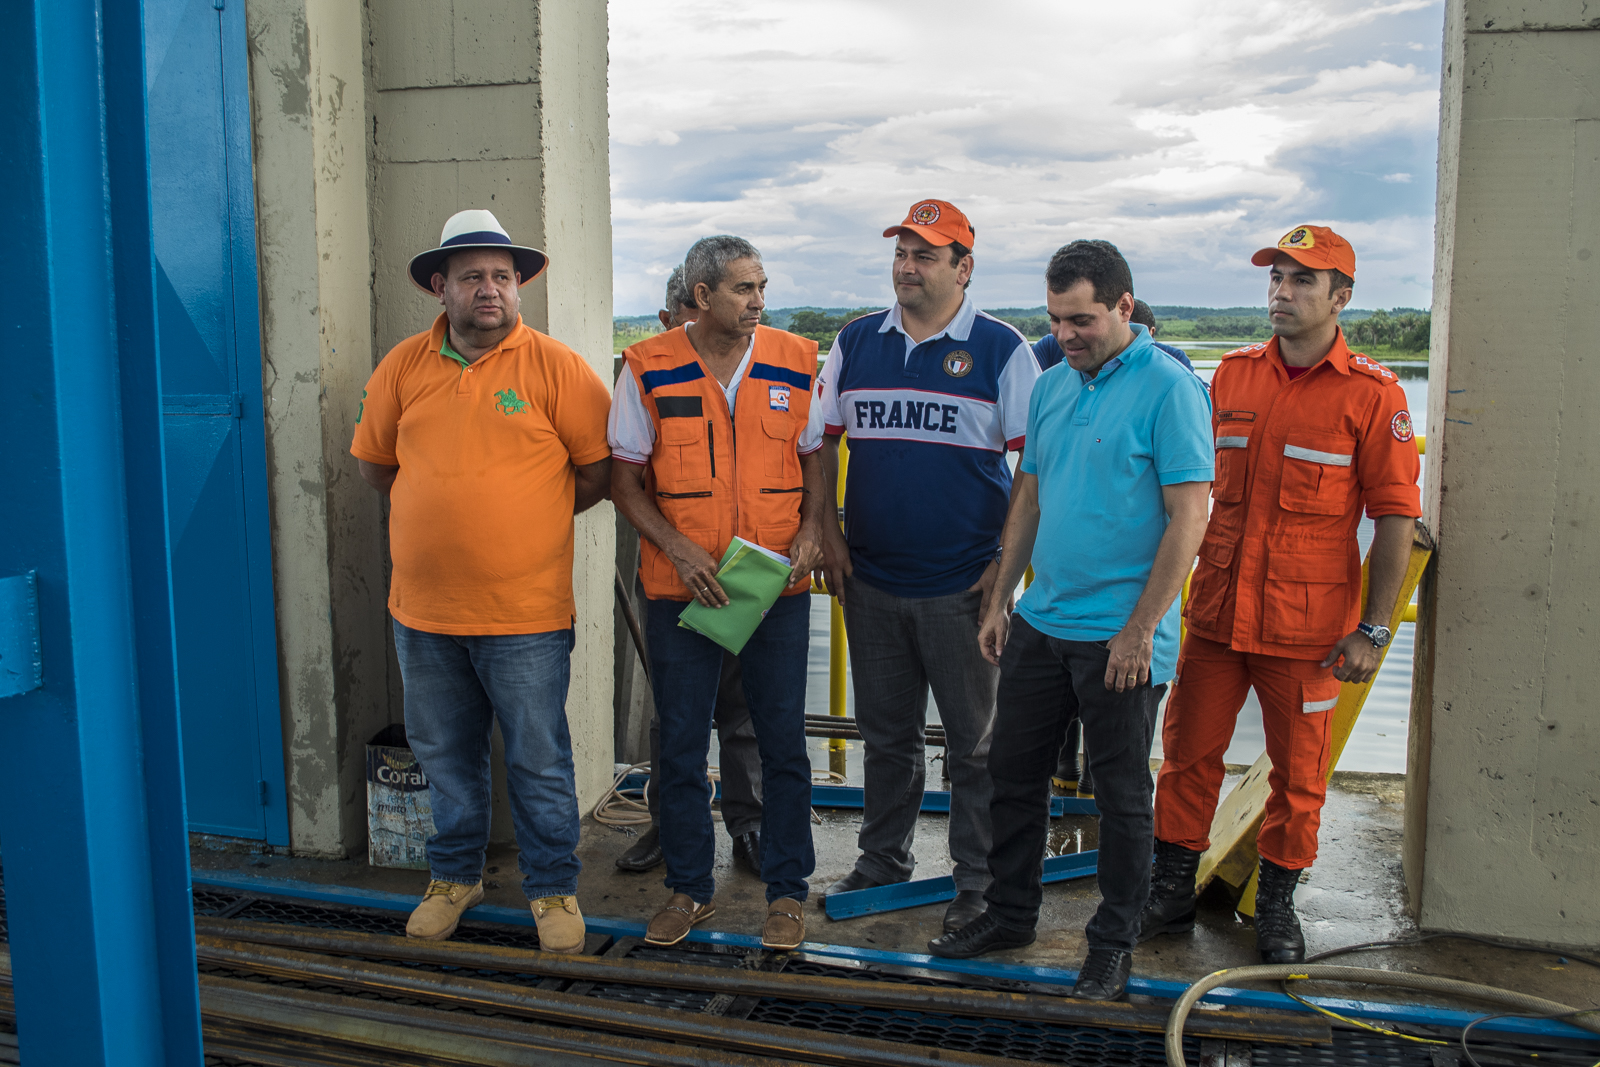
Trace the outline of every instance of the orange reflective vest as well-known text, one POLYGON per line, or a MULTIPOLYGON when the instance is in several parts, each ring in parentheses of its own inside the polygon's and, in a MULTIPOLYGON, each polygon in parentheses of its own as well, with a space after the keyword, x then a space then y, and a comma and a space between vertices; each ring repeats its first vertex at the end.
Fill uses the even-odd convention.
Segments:
MULTIPOLYGON (((800 527, 804 489, 797 441, 808 420, 819 345, 813 340, 758 325, 750 362, 736 396, 736 411, 730 416, 723 387, 700 359, 683 329, 674 329, 629 347, 622 355, 654 424, 656 438, 644 486, 674 528, 719 560, 735 535, 786 555, 800 527)), ((667 555, 646 538, 641 540, 640 574, 648 597, 684 601, 693 598, 667 555)), ((788 595, 809 591, 809 577, 784 592, 788 595)))
POLYGON ((1277 338, 1225 354, 1211 384, 1216 453, 1214 503, 1184 612, 1190 632, 1241 652, 1320 660, 1332 644, 1355 629, 1361 613, 1361 565, 1355 536, 1363 507, 1371 518, 1391 515, 1420 516, 1419 459, 1406 397, 1394 373, 1348 348, 1341 329, 1327 357, 1291 382, 1280 356, 1277 338))

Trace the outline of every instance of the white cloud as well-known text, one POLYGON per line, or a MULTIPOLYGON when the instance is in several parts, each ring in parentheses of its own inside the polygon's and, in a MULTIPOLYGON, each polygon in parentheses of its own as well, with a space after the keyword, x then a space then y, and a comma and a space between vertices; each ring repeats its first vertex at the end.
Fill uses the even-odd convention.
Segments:
POLYGON ((947 0, 702 0, 672 4, 611 0, 611 107, 617 313, 646 313, 658 306, 662 278, 692 241, 711 232, 738 232, 763 248, 774 305, 860 306, 887 300, 888 244, 877 235, 917 199, 931 195, 957 202, 977 226, 975 297, 991 307, 1042 303, 1041 267, 1051 251, 1076 236, 1111 238, 1130 256, 1140 293, 1156 303, 1228 304, 1259 301, 1262 282, 1247 255, 1300 221, 1331 224, 1351 238, 1358 250, 1358 305, 1426 305, 1431 275, 1432 173, 1437 124, 1438 63, 1409 43, 1437 37, 1443 16, 1440 0, 1214 0, 1134 0, 1114 5, 1063 4, 1056 0, 993 0, 977 8, 947 0))

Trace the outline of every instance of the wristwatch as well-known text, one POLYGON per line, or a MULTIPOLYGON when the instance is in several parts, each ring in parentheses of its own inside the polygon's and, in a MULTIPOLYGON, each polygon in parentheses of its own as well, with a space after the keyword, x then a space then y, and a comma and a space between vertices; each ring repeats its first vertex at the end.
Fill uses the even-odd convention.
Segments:
POLYGON ((1370 640, 1375 648, 1382 648, 1389 644, 1392 638, 1392 632, 1386 627, 1373 625, 1363 621, 1358 623, 1357 629, 1370 640))

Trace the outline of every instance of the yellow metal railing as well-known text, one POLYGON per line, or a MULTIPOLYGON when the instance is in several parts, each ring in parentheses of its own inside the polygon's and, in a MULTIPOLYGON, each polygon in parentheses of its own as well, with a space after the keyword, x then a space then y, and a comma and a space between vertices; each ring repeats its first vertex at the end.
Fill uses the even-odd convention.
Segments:
MULTIPOLYGON (((830 598, 829 710, 831 716, 845 717, 847 712, 846 692, 847 654, 847 635, 842 609, 836 595, 830 598)), ((847 741, 841 737, 829 740, 829 754, 830 772, 843 776, 847 773, 847 741)), ((849 452, 845 437, 840 436, 837 481, 837 507, 843 509, 844 491, 849 452)))
MULTIPOLYGON (((835 596, 830 606, 829 705, 830 716, 846 717, 847 636, 842 610, 835 596)), ((844 739, 836 738, 829 741, 830 771, 842 775, 846 773, 847 743, 844 739)), ((837 484, 837 506, 842 509, 849 449, 845 438, 840 436, 837 484)), ((1410 603, 1402 611, 1399 621, 1413 623, 1417 621, 1418 604, 1410 603)), ((1185 580, 1180 600, 1185 607, 1188 599, 1191 576, 1185 580)), ((1031 564, 1024 574, 1024 588, 1030 586, 1035 578, 1031 564)), ((1415 440, 1419 454, 1425 454, 1425 435, 1416 435, 1415 440)), ((1180 643, 1187 632, 1180 619, 1180 643)))

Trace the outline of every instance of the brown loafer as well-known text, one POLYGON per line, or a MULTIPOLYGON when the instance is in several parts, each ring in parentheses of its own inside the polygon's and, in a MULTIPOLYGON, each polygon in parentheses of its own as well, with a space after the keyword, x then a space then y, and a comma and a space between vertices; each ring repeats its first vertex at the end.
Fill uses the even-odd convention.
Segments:
POLYGON ((775 950, 791 950, 799 947, 805 938, 805 927, 802 905, 791 898, 781 898, 769 904, 768 915, 763 928, 762 941, 763 947, 775 950))
POLYGON ((656 945, 675 945, 685 938, 693 926, 711 917, 715 912, 715 902, 711 901, 697 905, 688 894, 674 893, 667 903, 648 923, 645 939, 648 943, 656 945))

